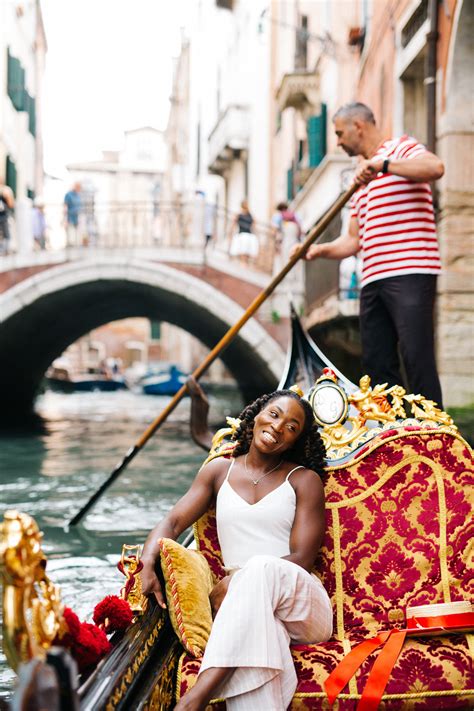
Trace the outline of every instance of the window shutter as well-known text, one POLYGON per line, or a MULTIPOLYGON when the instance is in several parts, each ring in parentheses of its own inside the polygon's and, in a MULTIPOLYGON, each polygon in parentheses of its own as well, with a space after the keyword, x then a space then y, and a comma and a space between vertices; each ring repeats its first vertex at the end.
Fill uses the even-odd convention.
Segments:
POLYGON ((15 164, 11 159, 10 156, 7 156, 6 161, 6 179, 5 181, 7 186, 11 188, 15 197, 16 197, 17 185, 17 172, 15 164))
POLYGON ((294 172, 292 167, 287 170, 287 200, 290 201, 293 199, 294 195, 294 172))
POLYGON ((17 111, 21 111, 26 110, 25 101, 25 72, 19 60, 10 54, 9 50, 7 50, 7 57, 8 61, 7 72, 7 93, 17 111))
POLYGON ((325 104, 321 104, 321 112, 319 115, 310 117, 307 122, 308 147, 309 157, 309 167, 316 167, 320 164, 327 151, 326 137, 327 127, 327 108, 325 104))
POLYGON ((151 321, 151 339, 154 340, 160 340, 161 336, 161 322, 153 321, 151 321))
POLYGON ((25 93, 25 109, 28 113, 28 124, 29 132, 34 136, 36 136, 36 105, 35 98, 30 95, 26 90, 25 93))

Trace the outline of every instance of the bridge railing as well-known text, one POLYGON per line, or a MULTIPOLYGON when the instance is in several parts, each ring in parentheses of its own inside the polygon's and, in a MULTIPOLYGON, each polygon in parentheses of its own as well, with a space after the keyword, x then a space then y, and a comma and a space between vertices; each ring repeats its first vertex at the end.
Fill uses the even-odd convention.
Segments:
MULTIPOLYGON (((12 219, 11 239, 8 245, 0 245, 0 254, 29 251, 25 246, 29 244, 31 250, 50 249, 55 250, 67 247, 110 249, 166 248, 202 250, 213 251, 224 258, 240 261, 238 257, 230 257, 234 214, 222 207, 209 204, 199 199, 190 202, 174 201, 115 201, 105 202, 85 200, 78 216, 77 225, 66 225, 62 203, 45 204, 44 212, 46 225, 45 239, 33 238, 33 224, 37 222, 32 215, 30 236, 20 238, 18 226, 12 219)), ((258 255, 245 260, 252 269, 271 274, 275 255, 275 241, 272 228, 269 224, 256 221, 253 228, 259 243, 258 255)), ((25 231, 24 219, 21 230, 25 231)))

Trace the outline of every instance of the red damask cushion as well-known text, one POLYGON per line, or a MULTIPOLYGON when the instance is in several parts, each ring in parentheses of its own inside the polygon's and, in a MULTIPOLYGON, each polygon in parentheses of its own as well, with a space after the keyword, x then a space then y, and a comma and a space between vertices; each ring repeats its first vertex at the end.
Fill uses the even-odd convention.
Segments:
MULTIPOLYGON (((472 514, 473 482, 472 452, 460 436, 440 429, 435 431, 408 427, 403 430, 389 430, 376 437, 346 463, 328 468, 325 478, 327 527, 324 540, 315 570, 329 593, 333 605, 335 638, 327 643, 309 649, 295 648, 294 657, 300 684, 291 709, 329 708, 321 685, 343 655, 340 639, 350 640, 353 645, 386 629, 404 626, 406 607, 474 598, 474 579, 471 560, 474 525, 472 514)), ((465 637, 408 639, 387 686, 384 711, 406 708, 415 711, 474 708, 474 695, 467 704, 462 692, 474 687, 472 679, 472 659, 468 654, 465 637), (409 694, 402 703, 391 694, 409 694)), ((199 550, 204 554, 217 580, 224 575, 213 508, 196 524, 195 531, 199 550)), ((194 681, 191 669, 184 657, 180 686, 183 692, 194 681)), ((355 708, 357 696, 339 698, 338 711, 355 708)), ((362 690, 368 667, 363 667, 357 679, 357 692, 362 690)))
MULTIPOLYGON (((451 635, 435 637, 408 638, 387 685, 380 708, 384 711, 435 711, 473 708, 474 699, 474 681, 472 667, 472 659, 465 635, 451 635)), ((317 710, 330 709, 323 684, 331 671, 344 656, 342 643, 335 641, 316 645, 292 645, 292 652, 298 679, 297 689, 289 711, 317 710)), ((372 655, 360 669, 350 687, 344 689, 338 700, 337 711, 355 711, 374 659, 372 655)), ((180 697, 194 685, 201 662, 184 653, 179 662, 179 681, 178 696, 180 697)), ((222 707, 213 705, 214 710, 222 707)))

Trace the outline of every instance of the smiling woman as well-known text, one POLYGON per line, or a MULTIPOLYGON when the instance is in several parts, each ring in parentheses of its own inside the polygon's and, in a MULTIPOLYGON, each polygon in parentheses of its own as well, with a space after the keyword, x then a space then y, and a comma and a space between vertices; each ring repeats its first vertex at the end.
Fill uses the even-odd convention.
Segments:
POLYGON ((290 642, 306 643, 328 640, 332 630, 332 611, 328 596, 320 581, 311 572, 324 532, 324 493, 321 478, 324 462, 324 449, 309 403, 290 390, 282 390, 263 396, 244 409, 240 417, 241 423, 235 434, 236 444, 230 461, 222 456, 211 461, 200 470, 188 492, 149 535, 142 555, 143 569, 141 574, 144 593, 155 595, 159 604, 165 607, 164 597, 155 570, 161 538, 175 538, 202 515, 215 498, 219 542, 227 574, 212 590, 210 597, 215 618, 196 684, 177 704, 179 711, 203 708, 215 693, 225 698, 229 711, 259 708, 286 709, 296 688, 296 676, 289 648, 290 642))

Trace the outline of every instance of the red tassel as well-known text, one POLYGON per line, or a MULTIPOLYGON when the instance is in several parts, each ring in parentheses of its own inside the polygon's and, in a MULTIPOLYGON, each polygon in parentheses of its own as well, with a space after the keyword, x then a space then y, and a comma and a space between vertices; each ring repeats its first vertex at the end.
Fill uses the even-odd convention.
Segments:
POLYGON ((114 595, 107 596, 94 608, 93 619, 96 625, 102 626, 106 633, 109 634, 115 631, 120 631, 125 629, 131 624, 133 617, 133 613, 128 602, 114 595))

